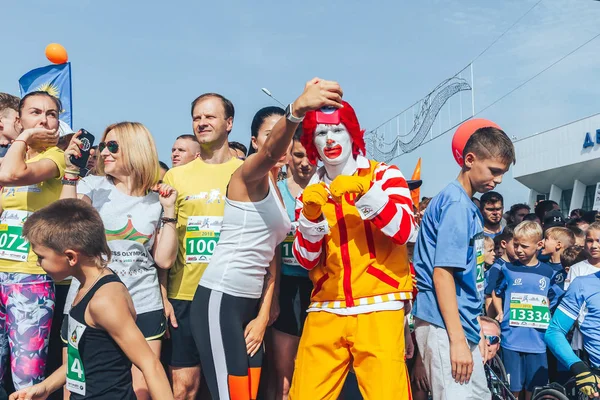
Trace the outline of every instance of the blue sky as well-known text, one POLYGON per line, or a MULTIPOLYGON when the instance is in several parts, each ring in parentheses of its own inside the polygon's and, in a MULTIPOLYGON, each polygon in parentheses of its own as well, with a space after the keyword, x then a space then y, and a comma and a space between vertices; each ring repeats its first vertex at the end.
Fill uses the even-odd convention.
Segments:
MULTIPOLYGON (((18 78, 30 69, 48 64, 43 52, 47 43, 60 42, 68 50, 73 70, 73 115, 75 128, 84 127, 98 136, 108 124, 126 119, 145 123, 156 138, 161 160, 169 162, 171 144, 177 135, 191 132, 190 102, 201 93, 212 91, 221 93, 232 100, 237 110, 231 139, 248 144, 250 122, 257 109, 274 103, 259 90, 265 86, 285 104, 301 93, 305 81, 315 76, 339 81, 365 129, 373 128, 402 110, 461 69, 538 0, 508 0, 489 2, 478 0, 441 0, 360 2, 356 1, 255 2, 231 1, 214 2, 178 1, 170 3, 153 1, 73 0, 54 2, 36 0, 7 3, 3 5, 3 63, 0 78, 0 91, 18 94, 18 78)), ((475 63, 476 112, 599 32, 600 2, 545 0, 475 63)), ((479 116, 496 121, 510 136, 524 137, 597 112, 599 91, 597 70, 600 59, 600 39, 596 40, 479 116)), ((419 156, 423 157, 423 195, 433 195, 459 172, 450 150, 451 133, 394 160, 409 177, 419 156)), ((527 190, 509 175, 499 188, 508 204, 527 199, 527 190)))

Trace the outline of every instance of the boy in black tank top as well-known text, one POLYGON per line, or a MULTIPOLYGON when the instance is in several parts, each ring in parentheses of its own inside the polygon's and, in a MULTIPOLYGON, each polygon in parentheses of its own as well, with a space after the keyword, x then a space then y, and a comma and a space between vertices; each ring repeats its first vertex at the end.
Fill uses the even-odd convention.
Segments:
POLYGON ((81 200, 65 199, 56 202, 31 215, 23 225, 23 234, 29 241, 38 258, 38 264, 57 282, 69 276, 75 277, 81 284, 69 315, 68 332, 68 362, 41 383, 21 390, 11 395, 10 400, 44 399, 64 385, 71 393, 70 399, 135 400, 131 372, 132 362, 142 371, 153 399, 173 399, 168 380, 160 362, 152 351, 135 323, 136 316, 132 301, 127 289, 113 272, 105 266, 111 253, 106 240, 104 228, 101 218, 95 209, 81 200))

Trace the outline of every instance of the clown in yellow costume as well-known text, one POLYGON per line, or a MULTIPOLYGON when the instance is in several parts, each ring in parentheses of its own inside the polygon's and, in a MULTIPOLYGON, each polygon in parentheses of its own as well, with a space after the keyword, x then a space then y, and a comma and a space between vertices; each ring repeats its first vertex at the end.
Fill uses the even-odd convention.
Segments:
POLYGON ((307 269, 314 286, 309 312, 299 346, 290 395, 292 400, 317 399, 337 399, 352 363, 364 399, 411 399, 410 388, 405 361, 404 305, 412 298, 412 281, 405 243, 416 233, 410 191, 406 181, 398 168, 364 158, 364 139, 355 112, 347 102, 343 102, 344 107, 338 110, 324 110, 306 113, 302 141, 311 160, 321 159, 324 163, 297 202, 298 227, 293 247, 294 255, 302 266, 307 269))

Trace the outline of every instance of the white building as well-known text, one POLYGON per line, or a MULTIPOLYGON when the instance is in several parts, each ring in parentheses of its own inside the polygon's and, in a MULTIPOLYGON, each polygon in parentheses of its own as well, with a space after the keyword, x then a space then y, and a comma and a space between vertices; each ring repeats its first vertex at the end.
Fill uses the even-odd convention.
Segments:
POLYGON ((515 142, 517 164, 512 168, 514 178, 530 189, 529 204, 533 207, 536 201, 543 198, 555 201, 560 204, 561 209, 565 214, 576 208, 583 208, 587 210, 598 209, 594 204, 597 192, 597 185, 600 181, 600 113, 577 121, 549 130, 515 142))

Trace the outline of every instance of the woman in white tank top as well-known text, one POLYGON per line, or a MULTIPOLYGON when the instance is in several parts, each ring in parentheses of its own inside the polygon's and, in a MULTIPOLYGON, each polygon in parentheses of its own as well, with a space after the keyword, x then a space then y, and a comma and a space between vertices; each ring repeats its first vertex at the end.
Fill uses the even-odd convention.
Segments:
POLYGON ((302 95, 286 109, 286 116, 276 122, 265 142, 255 154, 251 154, 232 176, 228 188, 222 227, 219 241, 212 258, 201 280, 191 306, 191 328, 200 355, 203 371, 213 400, 236 399, 256 399, 259 385, 263 335, 268 324, 277 271, 276 264, 272 262, 276 249, 289 231, 291 224, 275 185, 277 177, 271 172, 278 162, 284 162, 286 153, 296 128, 306 112, 327 106, 340 108, 342 92, 337 83, 316 78, 307 83, 302 95))

